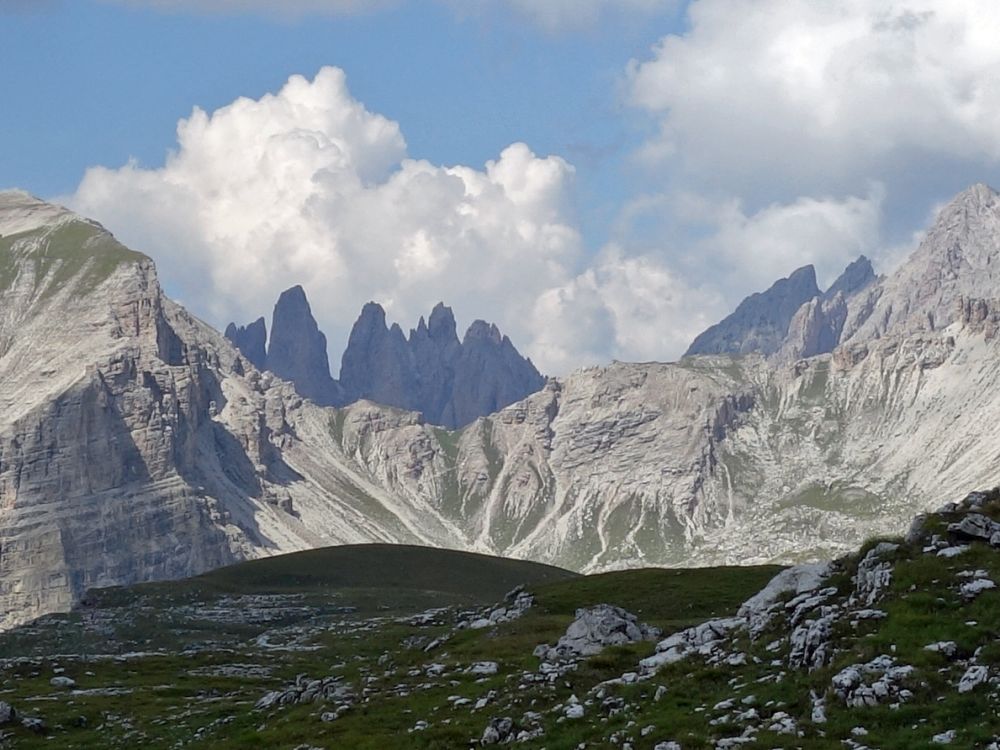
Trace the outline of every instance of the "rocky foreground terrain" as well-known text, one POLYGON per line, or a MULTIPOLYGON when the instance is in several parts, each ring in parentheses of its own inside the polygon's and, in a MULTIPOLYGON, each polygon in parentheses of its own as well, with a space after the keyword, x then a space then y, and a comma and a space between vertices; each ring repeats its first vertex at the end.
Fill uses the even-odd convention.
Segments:
POLYGON ((1000 707, 1000 591, 1000 491, 977 493, 916 520, 905 537, 871 540, 847 557, 794 567, 622 571, 586 577, 529 563, 414 547, 369 546, 320 550, 246 563, 186 581, 95 591, 72 613, 45 617, 0 635, 0 742, 12 747, 112 748, 116 747, 441 748, 506 746, 557 749, 681 750, 740 748, 996 748, 1000 742, 995 718, 1000 707))

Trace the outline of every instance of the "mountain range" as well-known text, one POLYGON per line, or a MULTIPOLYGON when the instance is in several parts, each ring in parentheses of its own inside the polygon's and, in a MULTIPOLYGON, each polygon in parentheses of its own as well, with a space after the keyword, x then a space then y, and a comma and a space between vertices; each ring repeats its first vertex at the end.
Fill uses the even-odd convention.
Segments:
MULTIPOLYGON (((995 484, 1000 407, 998 270, 1000 266, 1000 196, 979 184, 949 202, 914 254, 889 276, 875 278, 863 258, 824 294, 808 268, 749 301, 694 348, 709 350, 674 363, 612 364, 546 380, 541 389, 456 431, 433 423, 466 420, 473 411, 425 367, 443 360, 459 371, 504 379, 477 346, 482 332, 490 352, 504 351, 504 340, 493 328, 468 333, 453 360, 440 356, 458 341, 443 307, 406 339, 373 304, 363 310, 345 358, 335 399, 361 398, 341 408, 323 407, 324 378, 303 381, 286 363, 323 363, 326 348, 318 328, 298 325, 287 339, 277 314, 268 348, 261 324, 229 330, 240 347, 163 295, 152 260, 124 247, 99 225, 19 192, 0 193, 0 627, 68 607, 91 587, 186 576, 226 563, 317 546, 374 541, 431 545, 514 556, 586 571, 632 566, 796 561, 832 557, 874 535, 903 529, 914 514, 970 486, 995 484), (387 394, 399 395, 403 407, 376 403, 387 394), (372 362, 382 371, 375 379, 362 376, 372 362)), ((303 310, 304 294, 292 289, 278 304, 303 310)))
POLYGON ((294 385, 298 393, 323 406, 343 406, 363 399, 420 413, 428 422, 451 428, 463 427, 479 417, 489 415, 543 388, 545 380, 530 360, 521 356, 508 337, 502 335, 496 326, 476 319, 460 342, 452 309, 439 302, 425 323, 423 316, 407 338, 398 324, 387 327, 385 310, 374 301, 366 304, 353 327, 342 360, 339 381, 331 377, 325 336, 319 329, 301 285, 283 291, 273 311, 270 343, 263 317, 246 326, 228 325, 225 335, 256 368, 271 371, 294 385))

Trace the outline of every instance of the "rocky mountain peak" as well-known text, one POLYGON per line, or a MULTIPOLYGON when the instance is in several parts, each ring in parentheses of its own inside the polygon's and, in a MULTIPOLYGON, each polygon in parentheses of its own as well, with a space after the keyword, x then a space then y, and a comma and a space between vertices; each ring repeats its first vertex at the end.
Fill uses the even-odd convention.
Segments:
POLYGON ((428 332, 431 338, 440 341, 449 341, 453 340, 457 342, 457 327, 452 309, 440 302, 433 309, 428 320, 428 332))
POLYGON ((961 298, 992 298, 1000 284, 1000 194, 981 182, 965 190, 946 205, 918 248, 896 272, 882 282, 877 290, 877 300, 849 327, 844 340, 861 342, 879 338, 887 334, 939 330, 955 322, 961 298))
MULTIPOLYGON (((525 397, 542 387, 544 379, 529 360, 522 357, 496 326, 479 320, 470 325, 463 341, 459 341, 453 309, 439 302, 426 319, 422 316, 408 337, 398 323, 387 324, 385 308, 373 301, 366 303, 352 328, 342 357, 339 381, 330 377, 325 338, 313 318, 303 288, 296 286, 282 294, 276 306, 269 347, 263 366, 294 384, 299 393, 322 405, 342 406, 362 399, 422 413, 426 421, 448 427, 459 427, 525 397), (460 382, 472 378, 476 383, 460 382)), ((262 355, 266 328, 262 318, 249 326, 228 325, 226 335, 255 366, 262 355)))
POLYGON ((281 377, 294 383, 299 394, 320 404, 328 405, 339 402, 339 387, 330 375, 326 337, 319 329, 308 302, 303 288, 297 285, 283 292, 275 305, 272 320, 272 330, 266 358, 266 368, 281 377))
POLYGON ((247 326, 238 326, 231 322, 227 327, 224 334, 251 363, 258 369, 264 369, 266 365, 266 356, 267 333, 265 319, 262 317, 247 326))
POLYGON ((387 329, 385 309, 375 301, 370 301, 363 306, 360 314, 352 330, 352 335, 356 332, 360 335, 365 335, 375 331, 387 329))
POLYGON ((475 320, 467 330, 463 341, 463 345, 467 345, 477 341, 487 341, 497 345, 501 345, 505 338, 495 324, 491 324, 481 320, 475 320))
POLYGON ((847 267, 823 295, 825 299, 831 299, 839 293, 843 293, 846 298, 863 289, 876 280, 876 275, 870 260, 866 256, 861 255, 847 267))
POLYGON ((85 221, 69 210, 61 206, 46 202, 24 191, 17 190, 0 191, 0 236, 19 234, 73 219, 85 221))
POLYGON ((810 264, 796 270, 788 277, 777 281, 765 292, 752 294, 741 302, 734 313, 696 337, 684 356, 699 354, 739 354, 758 352, 768 355, 777 351, 785 340, 793 317, 802 305, 821 293, 817 285, 815 269, 810 264))

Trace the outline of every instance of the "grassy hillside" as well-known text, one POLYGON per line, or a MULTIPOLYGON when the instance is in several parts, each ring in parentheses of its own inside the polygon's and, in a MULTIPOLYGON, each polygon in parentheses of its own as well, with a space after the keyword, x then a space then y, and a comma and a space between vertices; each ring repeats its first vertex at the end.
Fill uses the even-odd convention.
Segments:
POLYGON ((121 265, 148 260, 145 255, 131 250, 120 243, 111 235, 100 227, 84 220, 74 220, 43 228, 0 238, 0 292, 7 290, 13 283, 18 274, 24 272, 26 263, 32 263, 36 285, 42 289, 41 296, 47 298, 74 281, 79 284, 78 290, 81 295, 94 289, 121 265))
POLYGON ((773 567, 626 571, 586 577, 528 563, 414 547, 366 546, 324 550, 243 564, 187 581, 96 591, 81 610, 0 635, 3 668, 0 698, 45 726, 1 726, 8 746, 78 748, 330 748, 447 750, 478 746, 490 723, 508 716, 516 730, 539 732, 515 746, 551 750, 606 748, 652 750, 660 743, 676 742, 672 750, 881 748, 891 750, 927 747, 995 748, 1000 731, 1000 552, 987 541, 1000 530, 1000 492, 930 517, 908 539, 874 540, 804 584, 779 589, 753 616, 731 616, 782 569, 773 567), (580 608, 602 603, 619 605, 690 645, 655 669, 640 663, 658 652, 653 642, 628 643, 567 663, 533 653, 539 644, 555 644, 580 608), (535 602, 507 622, 507 606, 490 605, 515 583, 527 584, 535 602), (971 538, 957 523, 988 529, 971 538))
POLYGON ((197 747, 448 748, 469 746, 494 712, 590 688, 653 650, 650 643, 619 647, 597 656, 560 686, 539 686, 537 697, 511 689, 510 680, 539 665, 531 650, 541 642, 555 643, 579 607, 607 601, 631 609, 667 631, 735 610, 747 592, 763 585, 778 568, 628 571, 588 577, 533 563, 417 547, 366 545, 312 551, 241 564, 185 581, 94 591, 76 613, 44 618, 33 625, 0 636, 0 656, 7 657, 0 697, 26 715, 43 717, 47 728, 41 735, 16 726, 10 739, 16 747, 197 747), (299 675, 336 675, 366 697, 334 722, 321 720, 326 704, 295 705, 264 713, 252 709, 259 697, 292 681, 299 675), (483 614, 513 586, 524 584, 538 599, 521 619, 487 628, 454 630, 456 622, 483 614), (466 673, 467 666, 483 659, 498 662, 498 674, 482 677, 466 673), (492 691, 498 693, 482 711, 471 711, 454 700, 478 700, 492 691), (414 612, 447 606, 423 624, 407 620, 414 612), (76 682, 74 689, 52 686, 50 679, 65 674, 76 682), (429 679, 428 664, 443 664, 448 679, 429 679), (450 639, 428 653, 424 649, 442 635, 450 639), (410 731, 422 719, 432 723, 426 730, 410 731))

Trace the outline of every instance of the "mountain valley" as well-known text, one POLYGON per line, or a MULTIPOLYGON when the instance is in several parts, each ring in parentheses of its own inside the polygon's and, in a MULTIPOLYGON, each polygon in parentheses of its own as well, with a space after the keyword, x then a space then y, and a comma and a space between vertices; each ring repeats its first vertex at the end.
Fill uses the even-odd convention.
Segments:
MULTIPOLYGON (((997 369, 997 302, 988 296, 1000 247, 1000 201, 990 188, 975 185, 947 206, 917 252, 893 274, 875 279, 863 261, 829 292, 803 303, 770 353, 697 355, 672 363, 614 363, 550 379, 528 396, 457 431, 437 426, 418 413, 361 399, 343 408, 322 407, 253 361, 270 358, 258 326, 249 334, 248 355, 162 294, 152 261, 123 247, 99 225, 17 192, 0 196, 3 313, 0 325, 0 626, 7 628, 47 612, 66 611, 91 588, 184 577, 243 560, 337 544, 384 543, 427 545, 521 558, 585 572, 654 565, 784 564, 835 557, 876 535, 900 532, 915 514, 973 487, 995 484, 1000 404, 997 369)), ((373 306, 362 318, 377 341, 386 326, 373 306)), ((438 307, 426 335, 449 320, 438 307)), ((741 339, 738 319, 728 336, 741 339)))

